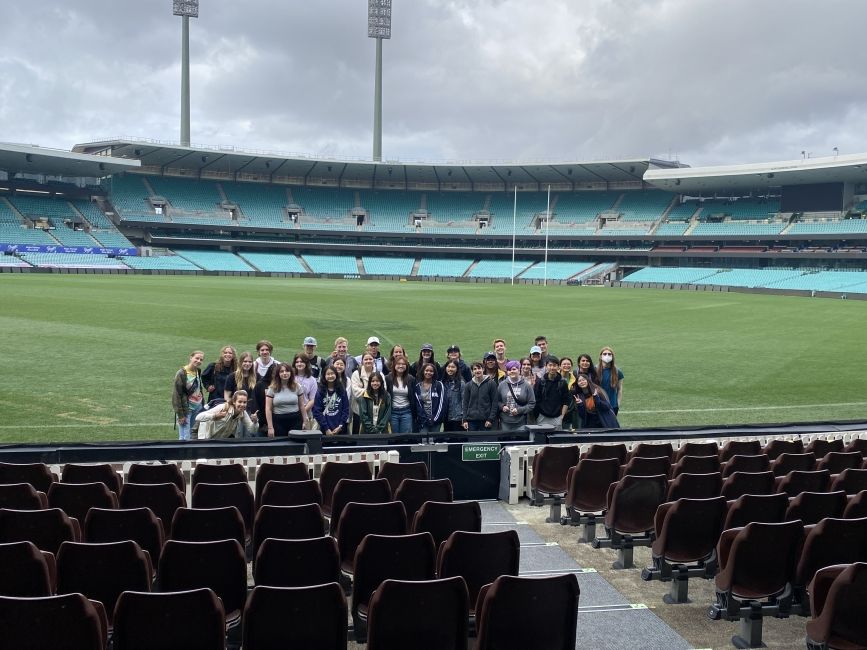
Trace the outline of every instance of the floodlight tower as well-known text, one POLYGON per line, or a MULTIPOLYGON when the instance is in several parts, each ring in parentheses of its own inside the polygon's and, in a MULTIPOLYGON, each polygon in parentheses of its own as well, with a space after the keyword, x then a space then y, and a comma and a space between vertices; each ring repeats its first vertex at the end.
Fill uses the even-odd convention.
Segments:
POLYGON ((373 161, 381 161, 382 139, 382 39, 391 39, 391 22, 392 0, 368 0, 368 37, 376 39, 375 93, 374 107, 373 161))
POLYGON ((173 15, 182 17, 182 45, 181 68, 181 115, 180 136, 181 146, 190 146, 190 96, 189 73, 189 19, 199 17, 199 0, 173 0, 173 15))

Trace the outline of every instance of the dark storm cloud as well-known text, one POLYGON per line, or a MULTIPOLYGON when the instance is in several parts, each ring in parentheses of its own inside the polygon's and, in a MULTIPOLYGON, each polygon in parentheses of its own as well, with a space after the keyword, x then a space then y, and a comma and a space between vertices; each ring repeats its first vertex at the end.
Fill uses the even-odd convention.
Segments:
MULTIPOLYGON (((798 158, 802 150, 827 156, 835 146, 845 153, 867 150, 867 75, 857 53, 867 9, 862 0, 639 0, 394 0, 393 39, 384 42, 384 157, 407 160, 564 160, 630 156, 677 156, 690 164, 715 164, 798 158)), ((194 142, 342 157, 371 156, 374 42, 366 37, 366 0, 321 0, 309 2, 201 0, 201 16, 191 22, 192 78, 192 138, 194 142)), ((178 140, 180 19, 171 15, 171 0, 43 0, 37 3, 9 3, 0 28, 0 139, 67 148, 78 142, 121 135, 172 141, 178 140)))

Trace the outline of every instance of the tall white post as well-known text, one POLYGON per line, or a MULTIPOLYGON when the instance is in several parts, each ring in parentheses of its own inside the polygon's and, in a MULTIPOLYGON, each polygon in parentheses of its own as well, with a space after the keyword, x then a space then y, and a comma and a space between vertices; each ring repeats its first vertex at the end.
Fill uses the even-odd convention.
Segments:
POLYGON ((550 196, 551 188, 548 184, 547 198, 546 217, 545 249, 544 258, 544 275, 543 286, 547 286, 547 273, 548 251, 550 220, 550 196))
POLYGON ((516 219, 517 197, 517 185, 515 185, 514 190, 513 217, 513 229, 512 252, 511 284, 514 285, 515 273, 515 258, 516 236, 516 219))

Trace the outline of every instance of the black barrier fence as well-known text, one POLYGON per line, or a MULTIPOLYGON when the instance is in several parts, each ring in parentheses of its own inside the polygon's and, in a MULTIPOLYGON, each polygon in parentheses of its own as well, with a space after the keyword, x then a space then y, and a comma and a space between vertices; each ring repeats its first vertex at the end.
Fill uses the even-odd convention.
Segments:
POLYGON ((791 423, 712 427, 601 430, 570 432, 543 426, 529 426, 521 431, 462 432, 341 436, 325 436, 318 432, 292 432, 288 439, 251 438, 247 439, 141 442, 131 443, 87 443, 58 446, 40 444, 0 446, 0 462, 24 463, 37 462, 53 464, 97 462, 162 461, 342 454, 378 451, 396 451, 401 462, 426 462, 431 478, 451 478, 456 499, 496 499, 500 495, 501 479, 508 472, 508 459, 501 451, 507 446, 558 444, 584 444, 614 442, 637 442, 649 440, 716 439, 723 443, 727 438, 762 437, 794 437, 804 435, 867 432, 867 421, 833 421, 829 422, 791 423))

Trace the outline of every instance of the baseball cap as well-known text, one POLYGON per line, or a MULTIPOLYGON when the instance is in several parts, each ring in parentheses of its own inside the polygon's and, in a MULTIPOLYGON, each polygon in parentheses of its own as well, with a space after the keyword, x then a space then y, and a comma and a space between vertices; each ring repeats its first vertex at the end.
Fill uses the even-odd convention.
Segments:
POLYGON ((431 343, 426 343, 421 346, 420 350, 425 351, 425 350, 429 351, 433 351, 433 347, 431 343))
POLYGON ((317 342, 315 338, 309 336, 304 339, 303 344, 303 345, 307 346, 308 345, 316 346, 317 342))
POLYGON ((368 345, 372 344, 376 344, 378 345, 380 344, 380 340, 376 336, 372 336, 368 338, 367 343, 368 345))
POLYGON ((535 353, 542 354, 542 349, 538 346, 535 345, 530 348, 529 353, 531 355, 535 353))
POLYGON ((454 345, 449 346, 447 350, 447 353, 458 352, 460 352, 460 349, 458 345, 454 345))
POLYGON ((496 359, 496 355, 491 351, 489 351, 484 355, 483 360, 487 360, 490 358, 496 359))

